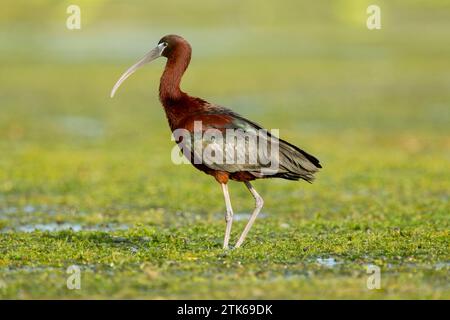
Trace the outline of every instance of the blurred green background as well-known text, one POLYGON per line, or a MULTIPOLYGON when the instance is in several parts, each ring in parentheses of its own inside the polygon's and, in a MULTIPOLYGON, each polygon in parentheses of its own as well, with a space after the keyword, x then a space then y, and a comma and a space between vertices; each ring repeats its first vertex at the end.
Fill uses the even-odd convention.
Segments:
MULTIPOLYGON (((449 271, 450 109, 450 1, 367 1, 363 0, 309 1, 185 1, 179 0, 151 1, 87 0, 81 1, 3 0, 0 17, 0 298, 69 297, 215 298, 449 298, 449 271), (164 63, 161 58, 129 78, 113 100, 109 98, 109 91, 122 72, 155 45, 163 35, 172 33, 184 36, 193 46, 193 59, 181 85, 186 92, 232 109, 268 128, 279 128, 281 137, 316 155, 325 166, 314 185, 277 180, 257 181, 255 187, 266 200, 262 218, 257 221, 244 248, 224 255, 220 249, 224 228, 224 206, 220 188, 213 179, 188 166, 175 166, 169 158, 173 144, 165 117, 158 100, 158 82, 164 63), (72 264, 83 266, 82 290, 67 290, 65 269, 72 264), (366 289, 366 264, 380 265, 383 273, 382 290, 366 289), (382 29, 369 31, 366 26, 366 7, 372 3, 381 6, 382 29), (81 30, 66 29, 66 7, 72 3, 81 7, 81 30)), ((243 185, 230 183, 232 199, 237 219, 233 232, 234 242, 254 204, 243 185)))

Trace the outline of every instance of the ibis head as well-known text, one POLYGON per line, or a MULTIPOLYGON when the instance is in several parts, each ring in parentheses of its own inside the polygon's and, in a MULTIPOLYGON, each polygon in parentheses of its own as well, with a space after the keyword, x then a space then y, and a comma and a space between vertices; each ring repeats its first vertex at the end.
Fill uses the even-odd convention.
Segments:
POLYGON ((143 66, 160 57, 165 57, 169 60, 174 59, 179 55, 186 54, 188 55, 190 61, 191 48, 189 44, 185 39, 180 36, 174 35, 166 35, 158 42, 157 46, 144 55, 144 57, 126 70, 121 76, 114 86, 111 92, 111 98, 114 97, 115 93, 122 83, 131 75, 137 70, 143 66))

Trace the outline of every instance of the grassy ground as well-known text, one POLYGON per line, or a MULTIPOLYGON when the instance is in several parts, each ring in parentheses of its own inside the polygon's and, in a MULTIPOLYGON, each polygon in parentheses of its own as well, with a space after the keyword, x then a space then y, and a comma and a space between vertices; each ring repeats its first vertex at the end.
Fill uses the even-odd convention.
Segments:
MULTIPOLYGON (((383 30, 369 32, 365 27, 365 7, 355 1, 338 1, 332 6, 293 1, 222 5, 173 1, 157 6, 145 2, 97 1, 81 3, 85 18, 82 31, 65 30, 65 6, 51 4, 32 5, 15 1, 0 14, 2 29, 0 92, 0 298, 364 298, 450 298, 449 274, 450 106, 450 42, 449 6, 439 1, 423 3, 407 1, 383 3, 383 30), (155 44, 163 34, 172 32, 184 35, 194 46, 194 57, 183 84, 185 91, 227 106, 269 128, 279 128, 281 137, 302 147, 320 158, 324 166, 314 185, 277 180, 258 181, 254 185, 265 200, 265 207, 242 248, 225 253, 221 248, 224 230, 224 204, 220 188, 213 179, 186 165, 176 166, 169 160, 173 142, 156 94, 163 61, 158 61, 130 78, 112 101, 108 96, 110 89, 122 71, 155 44), (81 267, 81 290, 68 290, 66 269, 73 264, 81 267), (381 268, 381 290, 368 290, 366 266, 375 265, 381 268)), ((231 182, 230 189, 236 216, 232 237, 235 242, 254 203, 243 185, 231 182)))

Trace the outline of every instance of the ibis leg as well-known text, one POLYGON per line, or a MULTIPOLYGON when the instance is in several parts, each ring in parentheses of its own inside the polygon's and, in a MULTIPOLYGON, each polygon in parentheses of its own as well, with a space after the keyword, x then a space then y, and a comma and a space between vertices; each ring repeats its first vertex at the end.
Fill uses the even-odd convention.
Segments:
POLYGON ((233 218, 233 212, 231 204, 231 202, 228 190, 227 184, 221 184, 224 196, 226 207, 225 222, 226 220, 226 228, 223 247, 224 249, 228 249, 228 246, 230 237, 233 218))
POLYGON ((264 202, 262 198, 256 191, 250 183, 251 182, 245 182, 246 185, 249 190, 253 196, 255 200, 255 208, 248 222, 237 243, 235 247, 237 248, 241 246, 244 241, 256 218, 263 206, 264 202))

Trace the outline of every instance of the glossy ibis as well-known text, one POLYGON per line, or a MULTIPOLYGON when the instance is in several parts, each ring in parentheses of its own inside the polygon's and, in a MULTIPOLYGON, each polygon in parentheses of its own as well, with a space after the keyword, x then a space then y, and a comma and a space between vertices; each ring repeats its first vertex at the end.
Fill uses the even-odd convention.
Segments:
MULTIPOLYGON (((241 246, 263 205, 263 200, 249 181, 262 178, 280 178, 292 180, 302 179, 309 182, 313 181, 314 175, 321 167, 318 159, 295 146, 274 136, 257 124, 226 108, 208 102, 200 98, 190 96, 180 89, 181 79, 190 62, 191 56, 191 45, 183 38, 176 35, 167 35, 160 40, 155 48, 148 53, 139 61, 128 69, 120 78, 112 89, 111 96, 112 98, 121 83, 142 66, 161 56, 167 58, 166 65, 160 81, 159 97, 165 111, 172 132, 182 129, 194 134, 195 123, 199 121, 202 125, 202 130, 213 129, 223 133, 229 130, 240 130, 245 133, 251 133, 260 137, 261 133, 266 133, 266 140, 275 141, 276 147, 271 148, 276 151, 276 170, 266 170, 272 163, 258 160, 254 162, 195 161, 189 156, 190 162, 198 169, 214 177, 221 185, 225 200, 226 208, 225 220, 226 226, 224 241, 224 248, 227 249, 230 237, 233 214, 227 183, 230 179, 236 181, 244 182, 255 200, 255 208, 235 247, 241 246)), ((248 157, 258 152, 258 149, 245 143, 240 145, 227 140, 222 151, 226 153, 241 148, 245 148, 244 154, 248 157)), ((177 143, 185 154, 189 139, 178 139, 177 143)), ((208 146, 215 142, 213 139, 202 138, 201 144, 208 146)), ((196 153, 188 148, 189 153, 196 153)), ((213 78, 206 81, 214 81, 213 78)))

